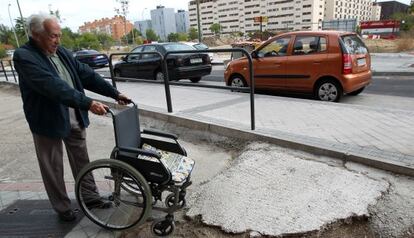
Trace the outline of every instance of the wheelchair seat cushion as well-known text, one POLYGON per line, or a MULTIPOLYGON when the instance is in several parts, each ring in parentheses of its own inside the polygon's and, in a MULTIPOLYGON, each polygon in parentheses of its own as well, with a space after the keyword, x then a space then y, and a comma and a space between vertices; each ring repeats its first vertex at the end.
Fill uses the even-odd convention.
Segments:
MULTIPOLYGON (((152 151, 158 153, 161 157, 161 161, 164 165, 171 173, 172 177, 172 181, 176 183, 180 183, 187 179, 191 173, 195 164, 195 161, 185 156, 170 152, 158 149, 152 146, 147 144, 143 144, 142 149, 152 151)), ((138 158, 140 159, 144 159, 156 162, 159 162, 158 159, 149 156, 139 155, 138 158)))

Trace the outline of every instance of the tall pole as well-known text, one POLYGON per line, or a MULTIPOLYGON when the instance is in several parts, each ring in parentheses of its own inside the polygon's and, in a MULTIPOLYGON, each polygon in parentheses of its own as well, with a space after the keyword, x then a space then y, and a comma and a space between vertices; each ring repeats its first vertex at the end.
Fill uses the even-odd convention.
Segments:
POLYGON ((201 35, 201 30, 200 15, 199 0, 196 0, 197 6, 197 14, 198 30, 198 39, 199 43, 201 43, 202 33, 201 35))
POLYGON ((26 27, 24 23, 24 19, 22 14, 19 2, 19 0, 16 0, 17 2, 18 7, 22 23, 23 28, 27 39, 28 41, 29 39, 28 33, 26 27))
POLYGON ((11 27, 13 31, 15 39, 16 39, 17 47, 20 47, 19 41, 16 33, 15 30, 11 16, 10 12, 10 8, 11 4, 9 2, 8 7, 8 12, 11 25, 11 27))

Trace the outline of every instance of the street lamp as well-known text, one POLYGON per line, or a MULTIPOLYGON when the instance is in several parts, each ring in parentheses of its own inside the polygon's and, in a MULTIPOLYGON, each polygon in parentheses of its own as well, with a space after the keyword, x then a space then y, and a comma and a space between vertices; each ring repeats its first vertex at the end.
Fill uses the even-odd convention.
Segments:
POLYGON ((27 33, 26 27, 24 22, 24 18, 23 18, 19 2, 19 0, 16 0, 17 2, 18 7, 21 19, 22 24, 25 34, 27 38, 27 40, 29 40, 28 31, 27 33))
POLYGON ((16 34, 15 30, 11 16, 10 12, 10 8, 11 4, 9 2, 8 7, 8 12, 11 25, 16 41, 17 45, 17 47, 21 47, 20 46, 17 35, 16 34))

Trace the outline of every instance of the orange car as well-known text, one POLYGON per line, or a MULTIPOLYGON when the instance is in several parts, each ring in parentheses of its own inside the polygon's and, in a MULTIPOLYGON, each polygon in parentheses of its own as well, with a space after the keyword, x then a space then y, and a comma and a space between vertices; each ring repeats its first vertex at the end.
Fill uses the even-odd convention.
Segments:
MULTIPOLYGON (((253 67, 256 89, 270 89, 282 91, 288 91, 312 93, 318 100, 339 102, 343 94, 356 95, 362 92, 365 87, 371 82, 371 59, 367 48, 361 39, 354 33, 334 31, 297 31, 278 35, 268 40, 251 53, 253 60, 253 67)), ((224 73, 226 84, 230 86, 245 87, 250 86, 248 60, 244 57, 233 61, 228 64, 224 73)))

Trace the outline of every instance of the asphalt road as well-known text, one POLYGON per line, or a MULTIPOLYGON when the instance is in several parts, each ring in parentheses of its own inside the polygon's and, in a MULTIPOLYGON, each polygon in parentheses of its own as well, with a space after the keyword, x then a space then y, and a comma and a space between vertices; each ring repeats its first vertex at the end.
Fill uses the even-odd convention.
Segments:
MULTIPOLYGON (((414 76, 373 76, 372 84, 365 89, 364 93, 368 94, 385 95, 392 96, 409 97, 414 98, 414 76)), ((224 71, 224 67, 221 65, 214 65, 213 70, 210 75, 204 77, 200 83, 206 82, 206 84, 223 85, 224 79, 223 80, 224 71)), ((95 70, 106 77, 110 77, 109 69, 108 67, 95 70)), ((12 73, 7 72, 9 82, 14 80, 12 73)), ((283 93, 266 92, 258 92, 261 93, 270 94, 283 95, 283 93)), ((4 77, 4 73, 0 71, 0 77, 4 77)))
MULTIPOLYGON (((364 93, 371 94, 386 95, 391 96, 410 97, 414 97, 414 76, 373 76, 372 84, 365 89, 364 93)), ((214 65, 212 73, 210 75, 203 77, 202 81, 223 82, 224 68, 222 65, 214 65)), ((108 67, 101 69, 97 69, 97 71, 104 75, 108 77, 110 76, 108 67)))

